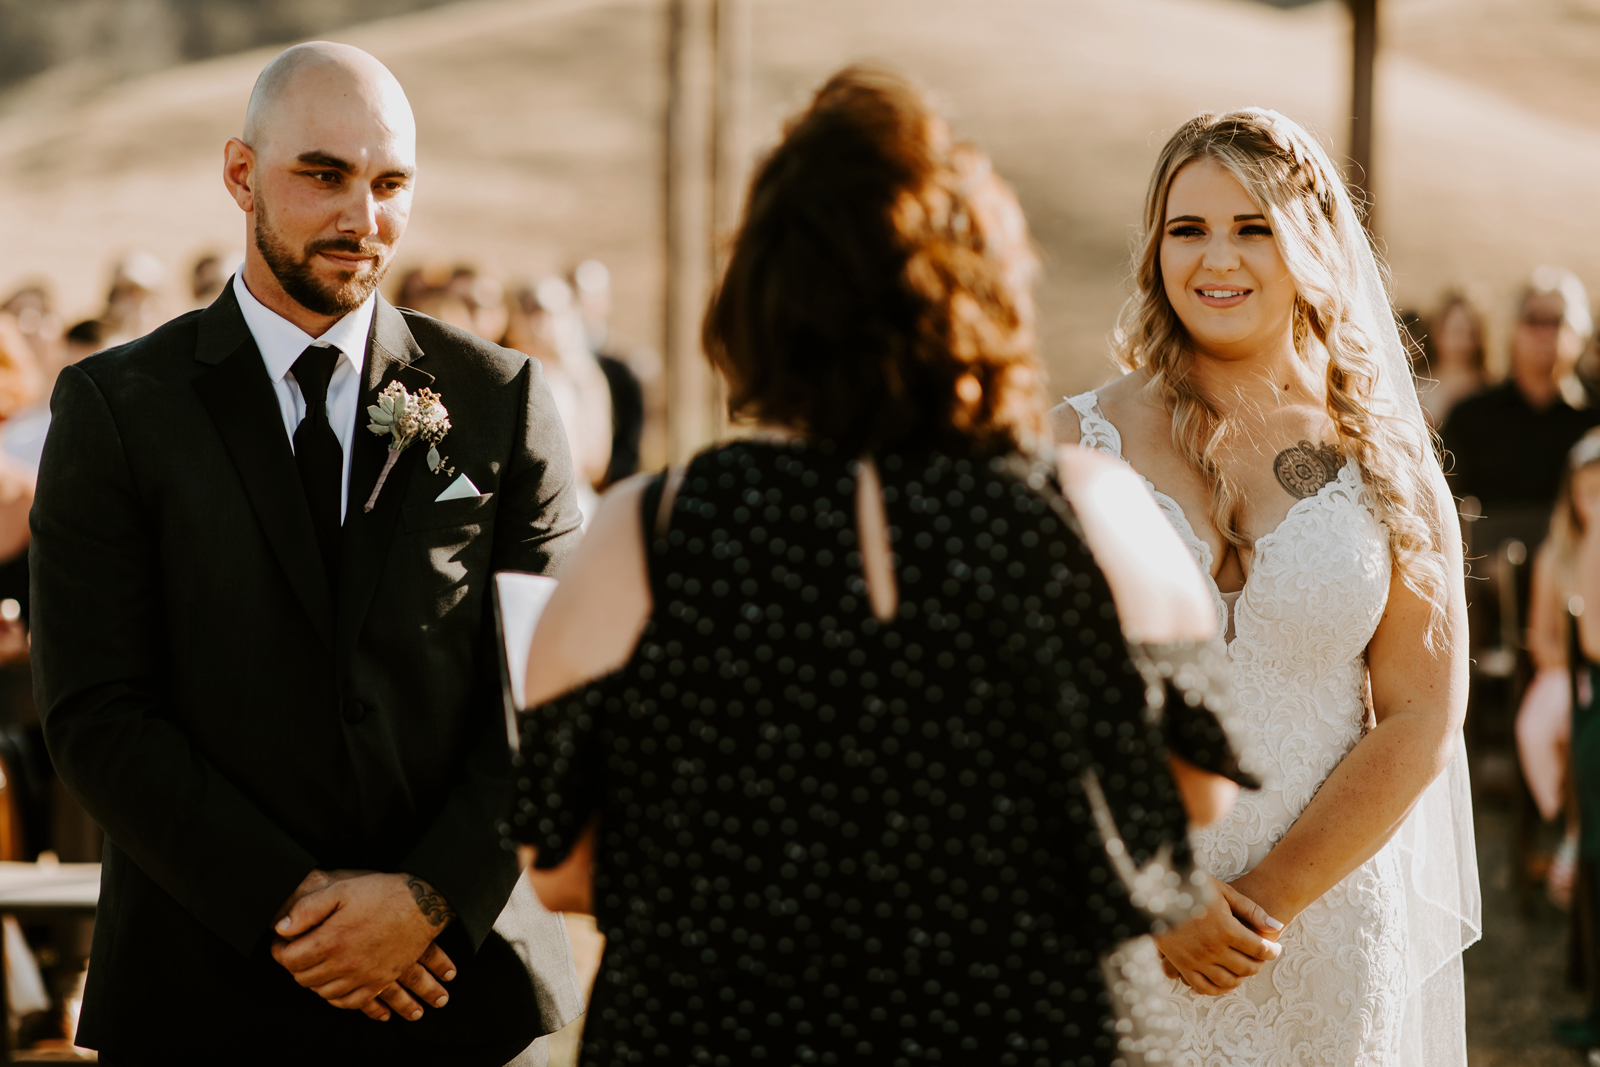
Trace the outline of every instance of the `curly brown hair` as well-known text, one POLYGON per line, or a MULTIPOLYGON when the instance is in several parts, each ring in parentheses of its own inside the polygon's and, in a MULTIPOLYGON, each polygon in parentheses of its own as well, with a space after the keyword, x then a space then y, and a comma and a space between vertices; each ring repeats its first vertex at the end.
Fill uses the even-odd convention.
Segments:
POLYGON ((1032 451, 1043 438, 1043 376, 1035 355, 1031 285, 1037 264, 1018 202, 979 150, 952 141, 947 127, 911 82, 883 71, 851 66, 830 78, 806 109, 788 123, 781 144, 758 166, 725 274, 708 308, 703 329, 704 349, 727 381, 730 416, 781 425, 857 454, 901 441, 960 451, 1032 451))

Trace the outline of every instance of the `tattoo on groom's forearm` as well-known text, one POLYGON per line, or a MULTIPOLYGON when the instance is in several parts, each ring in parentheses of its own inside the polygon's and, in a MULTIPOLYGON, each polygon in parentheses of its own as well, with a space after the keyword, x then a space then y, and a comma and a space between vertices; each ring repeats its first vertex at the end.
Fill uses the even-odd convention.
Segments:
POLYGON ((407 884, 420 911, 434 926, 441 926, 457 916, 446 900, 425 881, 412 875, 407 875, 407 884))

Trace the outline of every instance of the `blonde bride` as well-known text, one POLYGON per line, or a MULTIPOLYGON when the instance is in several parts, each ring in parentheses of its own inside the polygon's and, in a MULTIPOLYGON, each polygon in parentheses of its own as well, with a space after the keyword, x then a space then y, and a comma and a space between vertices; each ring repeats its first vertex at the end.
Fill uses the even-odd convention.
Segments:
POLYGON ((1234 910, 1218 909, 1156 940, 1176 1021, 1176 1062, 1197 1067, 1299 1067, 1312 1064, 1465 1067, 1461 955, 1481 926, 1462 729, 1468 685, 1463 573, 1456 515, 1418 405, 1380 267, 1343 182, 1322 148, 1299 125, 1272 111, 1254 109, 1195 118, 1170 138, 1148 190, 1135 284, 1115 341, 1126 375, 1099 390, 1071 398, 1052 413, 1058 438, 1122 457, 1149 481, 1163 510, 1207 574, 1234 670, 1238 728, 1265 786, 1242 797, 1228 818, 1194 834, 1196 854, 1234 910), (1273 919, 1247 925, 1252 901, 1273 919), (1280 941, 1281 954, 1263 950, 1263 937, 1280 941))

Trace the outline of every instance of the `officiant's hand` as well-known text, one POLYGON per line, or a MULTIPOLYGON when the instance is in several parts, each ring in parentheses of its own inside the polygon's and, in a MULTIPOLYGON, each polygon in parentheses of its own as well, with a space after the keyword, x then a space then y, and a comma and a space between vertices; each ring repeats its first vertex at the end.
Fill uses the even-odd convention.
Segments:
POLYGON ((1210 882, 1214 892, 1204 914, 1155 937, 1167 976, 1183 981, 1195 991, 1205 995, 1221 995, 1237 987, 1269 961, 1278 958, 1283 949, 1272 940, 1283 927, 1252 900, 1229 885, 1211 877, 1210 882))
POLYGON ((423 881, 407 875, 360 872, 337 872, 327 875, 326 884, 295 896, 274 928, 279 937, 272 947, 273 956, 303 985, 338 1007, 362 1010, 376 1019, 388 1018, 387 1004, 407 1019, 420 1019, 423 1008, 413 994, 435 1007, 443 1007, 449 997, 435 978, 453 978, 455 968, 433 941, 455 915, 446 902, 423 881))

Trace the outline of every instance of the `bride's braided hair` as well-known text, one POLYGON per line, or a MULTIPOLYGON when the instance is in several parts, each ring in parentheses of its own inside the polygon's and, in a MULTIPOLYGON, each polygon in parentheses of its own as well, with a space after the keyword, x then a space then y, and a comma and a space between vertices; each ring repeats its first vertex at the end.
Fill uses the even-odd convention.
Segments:
MULTIPOLYGON (((1134 292, 1122 311, 1113 341, 1117 357, 1127 370, 1144 369, 1151 375, 1150 386, 1171 411, 1173 442, 1211 489, 1211 521, 1226 540, 1243 548, 1250 543, 1234 522, 1241 492, 1224 474, 1218 456, 1234 428, 1192 381, 1193 354, 1187 334, 1165 293, 1159 258, 1169 191, 1177 172, 1196 160, 1211 159, 1231 172, 1266 215, 1296 288, 1293 329, 1296 347, 1304 356, 1314 343, 1327 350, 1327 411, 1336 428, 1341 450, 1356 460, 1388 532, 1393 563, 1407 586, 1433 606, 1429 643, 1443 630, 1447 588, 1438 469, 1426 429, 1378 389, 1385 346, 1400 344, 1383 289, 1385 279, 1345 185, 1325 152, 1301 126, 1272 110, 1248 109, 1221 115, 1201 114, 1178 130, 1163 149, 1148 188, 1134 271, 1134 292), (1387 311, 1382 321, 1373 321, 1373 304, 1387 311)), ((1408 381, 1391 383, 1396 390, 1412 388, 1408 381)))

